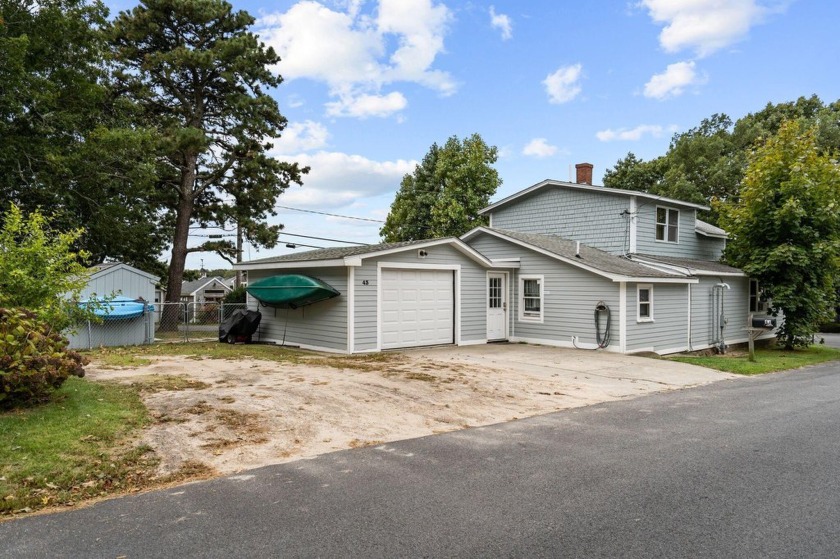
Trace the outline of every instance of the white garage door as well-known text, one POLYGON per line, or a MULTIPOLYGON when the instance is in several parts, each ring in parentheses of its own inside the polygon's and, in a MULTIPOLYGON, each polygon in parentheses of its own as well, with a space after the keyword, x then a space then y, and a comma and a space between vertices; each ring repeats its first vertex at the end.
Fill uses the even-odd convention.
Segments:
POLYGON ((421 346, 454 343, 454 299, 453 272, 445 270, 418 270, 382 269, 381 283, 382 303, 381 309, 382 343, 383 349, 421 346))

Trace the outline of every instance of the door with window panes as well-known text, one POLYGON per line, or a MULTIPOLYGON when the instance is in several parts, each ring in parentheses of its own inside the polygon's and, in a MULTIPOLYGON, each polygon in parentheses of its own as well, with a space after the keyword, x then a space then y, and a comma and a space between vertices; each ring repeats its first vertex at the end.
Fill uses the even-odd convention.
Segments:
POLYGON ((507 338, 507 304, 505 274, 499 273, 488 273, 487 301, 487 340, 501 340, 507 338))

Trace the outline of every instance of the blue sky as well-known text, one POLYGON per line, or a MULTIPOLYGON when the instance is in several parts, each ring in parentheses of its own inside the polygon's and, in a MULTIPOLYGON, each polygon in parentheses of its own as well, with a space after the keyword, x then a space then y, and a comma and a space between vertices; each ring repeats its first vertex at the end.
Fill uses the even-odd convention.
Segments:
MULTIPOLYGON (((548 178, 567 180, 576 162, 594 163, 594 183, 600 183, 603 172, 630 150, 645 160, 665 153, 673 133, 686 130, 715 113, 727 113, 733 120, 767 105, 817 93, 825 102, 840 99, 840 40, 837 35, 840 4, 834 1, 698 0, 586 1, 323 0, 289 1, 233 0, 233 5, 259 18, 254 30, 283 57, 277 69, 286 81, 273 93, 290 124, 273 149, 276 156, 312 166, 303 186, 292 186, 277 202, 291 208, 383 220, 403 175, 410 172, 434 142, 441 144, 452 135, 464 137, 476 132, 501 151, 496 167, 504 181, 494 200, 548 178)), ((276 219, 291 233, 366 243, 378 242, 381 224, 281 209, 276 219)), ((246 246, 245 260, 290 252, 285 245, 297 238, 284 235, 278 248, 257 250, 246 246)), ((191 255, 186 265, 191 268, 224 266, 224 262, 213 254, 191 255)), ((347 246, 337 242, 297 239, 301 243, 322 246, 347 246)), ((135 5, 124 0, 109 1, 115 12, 135 5)))

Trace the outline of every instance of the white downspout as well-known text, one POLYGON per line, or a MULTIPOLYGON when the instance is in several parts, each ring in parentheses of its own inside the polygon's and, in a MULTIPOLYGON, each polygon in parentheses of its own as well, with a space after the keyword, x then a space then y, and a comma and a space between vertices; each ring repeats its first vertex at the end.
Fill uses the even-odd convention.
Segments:
POLYGON ((627 352, 627 303, 626 282, 619 282, 619 338, 619 350, 622 354, 627 352))
POLYGON ((687 351, 692 351, 692 345, 691 341, 692 337, 692 331, 691 326, 692 322, 691 317, 692 299, 691 288, 690 282, 687 286, 688 303, 687 320, 687 351))

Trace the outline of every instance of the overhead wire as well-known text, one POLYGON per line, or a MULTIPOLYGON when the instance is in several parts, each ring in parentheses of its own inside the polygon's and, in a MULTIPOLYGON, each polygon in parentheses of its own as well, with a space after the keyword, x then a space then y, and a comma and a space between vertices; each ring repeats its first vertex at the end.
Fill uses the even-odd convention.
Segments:
POLYGON ((377 219, 343 215, 313 210, 297 208, 281 205, 275 205, 275 209, 284 209, 294 211, 342 218, 368 222, 385 223, 385 221, 377 219))

